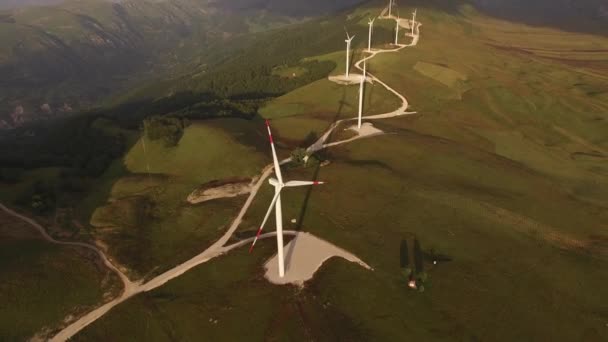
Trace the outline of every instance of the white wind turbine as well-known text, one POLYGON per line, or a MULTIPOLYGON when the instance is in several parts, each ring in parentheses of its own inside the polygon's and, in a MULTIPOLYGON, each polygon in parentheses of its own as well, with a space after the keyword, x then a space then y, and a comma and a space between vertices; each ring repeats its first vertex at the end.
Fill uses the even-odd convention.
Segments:
POLYGON ((412 21, 412 25, 411 29, 412 31, 411 33, 413 37, 414 35, 414 30, 416 17, 417 13, 417 9, 415 9, 415 11, 411 14, 413 14, 412 21))
POLYGON ((360 85, 359 96, 359 101, 358 122, 358 130, 360 130, 362 125, 362 118, 363 106, 364 90, 364 86, 366 79, 366 60, 364 60, 364 66, 363 75, 361 79, 360 85))
POLYGON ((351 43, 355 36, 350 37, 347 31, 346 32, 347 38, 345 41, 347 45, 346 50, 346 78, 350 77, 349 76, 350 68, 350 53, 351 43))
POLYGON ((390 17, 392 14, 393 0, 389 0, 389 11, 388 16, 390 17))
POLYGON ((284 184, 281 172, 280 165, 277 156, 268 119, 266 122, 266 126, 267 126, 272 153, 275 173, 277 178, 270 178, 269 183, 275 187, 275 195, 263 220, 249 251, 251 253, 274 207, 276 216, 276 220, 278 259, 278 267, 280 277, 284 277, 285 273, 284 262, 284 253, 282 217, 281 194, 284 187, 298 187, 324 184, 323 182, 313 181, 289 181, 284 184))
POLYGON ((395 38, 395 45, 398 45, 398 38, 400 22, 400 18, 398 15, 398 19, 396 21, 395 38))
POLYGON ((371 44, 372 40, 373 26, 375 19, 372 20, 371 17, 368 21, 369 26, 369 30, 368 47, 368 52, 371 52, 371 44))

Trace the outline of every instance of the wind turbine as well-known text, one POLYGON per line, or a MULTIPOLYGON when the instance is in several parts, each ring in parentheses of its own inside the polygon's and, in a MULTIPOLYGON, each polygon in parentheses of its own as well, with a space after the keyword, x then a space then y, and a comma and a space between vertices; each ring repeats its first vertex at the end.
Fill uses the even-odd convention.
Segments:
POLYGON ((362 120, 363 104, 364 90, 364 86, 366 79, 366 60, 364 60, 364 66, 363 75, 361 79, 360 85, 359 96, 359 101, 358 122, 358 130, 360 130, 362 125, 362 120))
POLYGON ((388 16, 391 17, 392 15, 393 0, 389 0, 389 12, 388 16))
POLYGON ((398 19, 396 21, 395 38, 395 45, 398 45, 398 38, 399 30, 400 18, 398 14, 398 19))
POLYGON ((369 26, 369 30, 368 47, 368 52, 371 52, 371 44, 372 40, 373 26, 375 19, 372 20, 371 17, 368 21, 369 26))
POLYGON ((249 251, 251 253, 274 207, 275 210, 276 220, 278 259, 278 267, 280 277, 284 277, 285 272, 284 265, 284 253, 282 217, 281 194, 284 187, 295 187, 310 186, 324 184, 323 182, 313 181, 289 181, 283 184, 283 180, 270 127, 268 119, 266 122, 272 153, 275 173, 277 178, 273 178, 269 179, 269 183, 275 187, 275 195, 271 202, 271 203, 259 229, 249 251))
POLYGON ((355 36, 350 36, 346 30, 347 39, 345 41, 347 45, 346 50, 346 75, 347 79, 349 77, 350 65, 350 51, 351 43, 355 36))
POLYGON ((416 17, 417 13, 417 9, 415 9, 415 11, 411 14, 413 14, 412 21, 412 26, 411 28, 412 32, 412 36, 414 36, 414 30, 416 17))

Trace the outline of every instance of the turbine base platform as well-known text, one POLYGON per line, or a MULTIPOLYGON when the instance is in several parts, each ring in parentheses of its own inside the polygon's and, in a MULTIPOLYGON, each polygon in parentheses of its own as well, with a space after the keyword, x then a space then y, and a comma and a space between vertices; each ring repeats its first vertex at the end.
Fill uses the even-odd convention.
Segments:
POLYGON ((364 137, 383 134, 385 132, 373 126, 373 124, 369 122, 364 122, 364 124, 363 122, 360 130, 357 125, 355 125, 351 126, 346 129, 347 130, 353 131, 358 134, 358 137, 364 137))
POLYGON ((274 255, 271 259, 266 262, 265 267, 266 272, 265 277, 269 282, 279 285, 293 284, 294 285, 303 286, 306 281, 312 279, 317 270, 323 265, 323 263, 333 257, 340 257, 352 262, 357 263, 368 270, 372 268, 354 255, 328 242, 318 238, 309 233, 303 233, 299 232, 285 247, 285 275, 282 279, 278 274, 277 255, 274 255))
MULTIPOLYGON (((355 74, 351 73, 347 78, 345 75, 337 75, 329 76, 328 79, 333 82, 343 85, 356 85, 360 84, 362 76, 362 74, 355 74)), ((372 83, 372 81, 370 77, 366 77, 366 82, 368 83, 372 83)))

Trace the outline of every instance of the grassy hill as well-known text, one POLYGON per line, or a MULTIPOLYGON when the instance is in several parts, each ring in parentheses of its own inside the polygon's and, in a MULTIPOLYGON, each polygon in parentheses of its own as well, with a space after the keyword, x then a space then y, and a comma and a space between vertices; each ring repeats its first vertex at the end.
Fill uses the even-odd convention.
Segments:
POLYGON ((12 124, 12 118, 7 118, 21 105, 24 121, 43 117, 47 118, 89 108, 127 88, 152 80, 171 79, 197 69, 199 73, 223 60, 225 56, 244 44, 249 34, 282 26, 343 8, 353 3, 346 0, 335 2, 318 10, 301 13, 296 1, 281 2, 280 6, 254 2, 248 4, 238 1, 217 2, 184 0, 165 1, 132 0, 117 2, 98 0, 68 1, 57 5, 26 7, 0 12, 0 117, 12 124))
MULTIPOLYGON (((371 272, 341 261, 331 261, 302 289, 269 285, 263 278, 263 261, 273 254, 274 240, 264 241, 252 257, 242 250, 215 260, 152 292, 130 300, 77 336, 77 340, 146 338, 151 339, 255 339, 396 341, 407 340, 604 340, 608 337, 605 325, 608 309, 605 304, 608 252, 607 221, 608 171, 606 167, 608 97, 604 86, 606 38, 518 24, 488 17, 467 6, 456 12, 441 11, 435 8, 419 8, 422 36, 419 45, 394 54, 379 55, 368 64, 369 71, 405 95, 419 115, 374 122, 389 135, 332 148, 322 155, 332 163, 324 167, 285 170, 286 179, 317 179, 329 182, 324 187, 291 191, 282 195, 284 215, 289 229, 309 231, 357 254, 375 269, 371 272), (419 239, 425 254, 426 283, 424 292, 410 291, 399 268, 399 243, 413 234, 419 239), (431 255, 438 253, 448 257, 434 266, 431 255)), ((261 111, 264 116, 297 120, 281 126, 281 119, 275 119, 282 137, 299 137, 299 127, 322 127, 327 120, 315 113, 322 111, 335 115, 343 98, 322 80, 270 101, 261 111)), ((263 187, 241 226, 239 236, 253 235, 272 195, 270 187, 263 187)), ((362 20, 368 15, 364 6, 356 11, 362 20)), ((340 60, 341 41, 336 46, 336 61, 340 60)), ((279 154, 286 157, 290 148, 281 148, 279 154)))
MULTIPOLYGON (((291 191, 282 197, 287 229, 306 230, 358 255, 374 268, 373 272, 333 259, 303 288, 270 286, 263 278, 262 263, 274 253, 274 240, 263 241, 252 256, 241 249, 203 265, 156 290, 132 298, 77 335, 76 340, 201 340, 396 340, 606 340, 607 299, 608 223, 608 139, 607 39, 601 35, 534 26, 490 17, 474 8, 433 1, 419 7, 422 36, 418 46, 375 57, 367 69, 406 97, 418 115, 373 122, 389 134, 334 148, 318 155, 331 163, 319 168, 285 168, 285 178, 328 180, 324 187, 291 191), (399 267, 400 243, 415 235, 423 247, 427 280, 424 292, 410 291, 399 267), (437 253, 444 256, 436 266, 432 262, 437 253)), ((123 93, 107 110, 0 138, 2 199, 31 209, 32 195, 42 196, 59 207, 72 207, 76 218, 84 227, 68 227, 72 239, 96 239, 136 278, 148 278, 202 251, 221 234, 242 204, 243 197, 189 206, 184 198, 199 184, 218 178, 254 176, 269 160, 262 116, 273 120, 281 158, 323 130, 335 119, 354 116, 356 87, 341 87, 325 80, 326 74, 343 72, 344 25, 358 37, 365 37, 367 17, 381 12, 379 1, 340 14, 225 40, 225 49, 212 56, 218 66, 213 71, 200 64, 188 72, 123 93), (154 114, 177 119, 240 116, 197 122, 185 129, 176 147, 142 137, 141 120, 154 114)), ((265 185, 239 228, 238 237, 253 236, 273 194, 265 185)), ((398 100, 377 85, 367 87, 366 113, 378 113, 398 108, 398 100)), ((374 47, 382 47, 392 40, 392 22, 378 21, 374 47)), ((355 57, 359 57, 365 41, 357 39, 355 57)), ((38 215, 52 217, 54 206, 38 215)), ((414 9, 400 4, 402 13, 414 9)))

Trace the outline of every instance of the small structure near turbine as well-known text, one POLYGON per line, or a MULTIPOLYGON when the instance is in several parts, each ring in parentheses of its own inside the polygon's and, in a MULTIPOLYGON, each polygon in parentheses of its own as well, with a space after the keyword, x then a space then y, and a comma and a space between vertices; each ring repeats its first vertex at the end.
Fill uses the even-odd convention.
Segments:
POLYGON ((349 78, 350 70, 350 52, 352 40, 353 40, 355 36, 353 36, 351 37, 346 31, 347 39, 345 40, 346 44, 346 73, 345 75, 347 79, 349 78))
POLYGON ((371 19, 371 17, 368 21, 369 27, 368 47, 368 52, 371 52, 371 47, 373 30, 373 26, 375 19, 371 19))
POLYGON ((249 252, 251 252, 260 236, 263 229, 273 209, 275 210, 277 236, 277 254, 279 275, 282 279, 285 275, 284 256, 283 227, 281 196, 282 189, 286 187, 296 187, 309 186, 323 184, 323 182, 313 181, 289 181, 284 184, 279 163, 268 119, 266 123, 272 152, 275 174, 277 178, 270 178, 269 183, 275 187, 275 195, 273 199, 251 246, 249 252))

